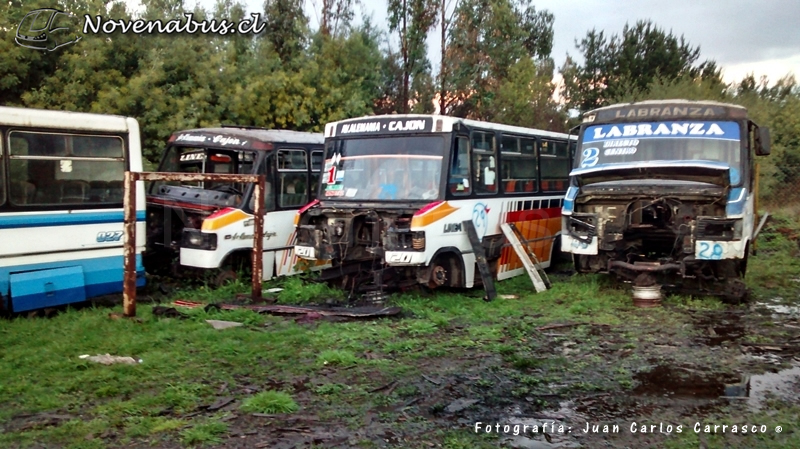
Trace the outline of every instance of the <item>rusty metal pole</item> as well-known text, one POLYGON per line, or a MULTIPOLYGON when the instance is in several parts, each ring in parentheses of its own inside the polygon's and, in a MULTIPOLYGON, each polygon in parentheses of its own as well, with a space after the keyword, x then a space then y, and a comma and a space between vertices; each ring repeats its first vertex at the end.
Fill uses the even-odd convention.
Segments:
POLYGON ((125 317, 134 317, 136 314, 136 178, 136 174, 126 170, 124 177, 123 224, 124 222, 123 263, 124 272, 123 277, 123 308, 125 317))
POLYGON ((257 301, 261 299, 262 295, 263 263, 263 235, 265 199, 265 175, 259 175, 254 191, 254 237, 252 257, 252 300, 257 301))

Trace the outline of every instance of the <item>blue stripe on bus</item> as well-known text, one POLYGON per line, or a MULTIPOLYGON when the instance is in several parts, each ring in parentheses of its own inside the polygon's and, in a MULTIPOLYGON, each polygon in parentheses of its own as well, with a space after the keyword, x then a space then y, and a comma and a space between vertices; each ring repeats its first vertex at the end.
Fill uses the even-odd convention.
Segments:
MULTIPOLYGON (((0 216, 0 229, 39 227, 74 225, 102 224, 107 223, 122 223, 124 215, 122 211, 110 211, 112 212, 65 213, 61 213, 37 215, 16 215, 8 216, 4 214, 0 216)), ((144 221, 146 216, 145 211, 139 210, 136 214, 136 221, 144 221)))
MULTIPOLYGON (((62 261, 6 267, 0 267, 0 294, 3 300, 2 308, 9 310, 8 300, 11 295, 11 274, 75 267, 81 270, 83 275, 82 286, 85 292, 85 299, 108 294, 121 293, 123 286, 123 255, 67 261, 62 261)), ((26 283, 41 283, 42 279, 37 280, 22 277, 18 280, 23 296, 19 298, 15 296, 10 299, 15 311, 30 310, 46 307, 53 305, 53 296, 41 293, 33 293, 37 290, 35 285, 27 285, 26 283)), ((145 286, 145 275, 141 254, 136 254, 137 287, 145 286)), ((78 298, 84 295, 73 295, 65 291, 59 296, 78 298)), ((77 287, 70 284, 69 288, 77 287)), ((59 301, 63 304, 68 302, 59 301)), ((17 285, 15 280, 15 291, 17 285)))

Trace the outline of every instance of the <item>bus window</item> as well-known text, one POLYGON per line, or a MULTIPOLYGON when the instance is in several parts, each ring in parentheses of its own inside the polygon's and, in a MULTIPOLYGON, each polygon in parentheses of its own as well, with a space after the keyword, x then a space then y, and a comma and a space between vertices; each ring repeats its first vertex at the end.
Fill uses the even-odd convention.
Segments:
POLYGON ((311 175, 310 173, 311 184, 309 192, 310 194, 310 200, 314 201, 313 200, 317 198, 319 183, 321 176, 321 171, 324 157, 322 150, 315 150, 311 152, 311 175))
POLYGON ((568 187, 566 180, 568 178, 570 170, 570 159, 568 142, 564 141, 542 140, 540 151, 541 177, 541 191, 565 191, 568 187))
POLYGON ((307 204, 308 192, 308 168, 305 150, 299 149, 281 150, 277 153, 278 166, 278 179, 279 201, 280 207, 299 207, 307 204))
POLYGON ((502 167, 502 181, 503 191, 507 193, 529 192, 533 192, 537 191, 536 181, 537 175, 536 140, 531 139, 503 136, 501 145, 502 167))
POLYGON ((64 134, 12 131, 9 135, 9 152, 11 171, 15 174, 9 194, 13 204, 20 205, 121 203, 123 196, 122 175, 125 169, 123 142, 121 138, 110 136, 87 136, 64 134))
POLYGON ((449 191, 455 195, 467 195, 471 193, 470 180, 470 169, 469 142, 468 138, 459 136, 456 141, 456 147, 453 155, 448 184, 449 191))
POLYGON ((473 183, 478 194, 493 194, 497 192, 497 178, 496 174, 497 166, 495 138, 492 133, 476 131, 472 133, 473 183))

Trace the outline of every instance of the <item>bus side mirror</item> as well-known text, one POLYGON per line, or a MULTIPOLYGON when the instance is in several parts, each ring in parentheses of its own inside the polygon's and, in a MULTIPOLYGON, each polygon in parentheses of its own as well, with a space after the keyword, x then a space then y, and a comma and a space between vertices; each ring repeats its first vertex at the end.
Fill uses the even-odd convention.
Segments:
POLYGON ((771 146, 771 142, 769 129, 765 127, 759 127, 755 142, 755 152, 757 156, 765 156, 770 154, 771 146))

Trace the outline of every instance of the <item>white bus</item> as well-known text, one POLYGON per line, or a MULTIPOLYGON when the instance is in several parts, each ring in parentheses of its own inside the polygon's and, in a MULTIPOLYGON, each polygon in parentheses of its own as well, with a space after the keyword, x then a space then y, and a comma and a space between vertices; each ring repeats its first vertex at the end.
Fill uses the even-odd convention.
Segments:
MULTIPOLYGON (((142 159, 139 127, 136 120, 129 117, 5 107, 0 107, 0 268, 0 308, 6 311, 19 312, 84 301, 88 298, 122 291, 123 271, 123 175, 126 170, 142 171, 142 159)), ((137 202, 137 238, 136 247, 137 287, 145 284, 141 256, 145 241, 144 232, 145 207, 143 183, 136 186, 141 193, 137 202)))
POLYGON ((545 268, 550 265, 554 241, 561 231, 561 213, 575 142, 566 134, 444 116, 422 115, 394 115, 357 118, 328 124, 326 128, 326 155, 319 201, 304 208, 298 218, 296 254, 308 260, 332 260, 332 267, 323 271, 323 278, 342 278, 342 284, 351 287, 369 281, 376 269, 381 271, 383 284, 398 287, 418 283, 431 286, 472 287, 478 275, 471 245, 462 223, 471 220, 483 245, 490 268, 497 279, 505 279, 525 272, 523 266, 499 228, 501 223, 514 223, 526 240, 535 240, 531 247, 545 268))
MULTIPOLYGON (((297 258, 293 254, 294 233, 293 219, 298 210, 316 197, 323 155, 323 134, 280 130, 271 130, 230 125, 217 128, 192 129, 173 133, 169 140, 159 171, 177 173, 233 174, 266 174, 263 275, 264 280, 296 273, 297 258)), ((146 264, 149 271, 168 269, 199 269, 206 273, 214 272, 213 283, 220 285, 237 277, 240 271, 249 268, 253 241, 253 207, 254 183, 207 182, 158 182, 151 185, 147 196, 148 220, 148 246, 146 264)))

